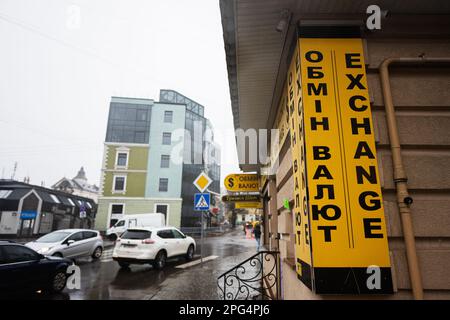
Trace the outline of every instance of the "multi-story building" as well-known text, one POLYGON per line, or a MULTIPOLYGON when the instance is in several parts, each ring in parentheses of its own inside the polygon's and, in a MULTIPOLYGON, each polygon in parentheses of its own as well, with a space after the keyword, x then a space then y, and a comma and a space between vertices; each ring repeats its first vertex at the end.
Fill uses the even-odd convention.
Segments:
POLYGON ((194 188, 192 183, 201 171, 207 172, 213 180, 210 189, 215 190, 219 183, 220 171, 219 161, 204 156, 211 147, 214 153, 220 154, 214 145, 213 140, 207 138, 206 133, 208 121, 203 115, 204 107, 172 90, 161 90, 160 100, 114 97, 111 100, 103 160, 99 210, 95 226, 100 230, 104 230, 117 221, 123 214, 133 214, 159 212, 166 215, 167 224, 179 227, 195 226, 200 218, 192 209, 194 188))
POLYGON ((286 299, 366 298, 389 299, 450 299, 450 281, 446 268, 450 263, 450 99, 449 88, 450 42, 450 3, 446 1, 386 1, 264 0, 258 1, 220 0, 232 108, 235 127, 243 129, 276 129, 280 138, 271 145, 271 163, 249 163, 241 153, 240 166, 244 171, 261 173, 261 194, 264 199, 263 238, 266 248, 280 251, 281 279, 281 296, 286 299))

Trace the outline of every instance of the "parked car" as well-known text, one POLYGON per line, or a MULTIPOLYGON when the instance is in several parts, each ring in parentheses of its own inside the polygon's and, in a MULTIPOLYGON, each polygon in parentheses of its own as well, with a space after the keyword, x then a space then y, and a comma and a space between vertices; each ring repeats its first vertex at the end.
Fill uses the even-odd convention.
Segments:
POLYGON ((120 267, 126 268, 131 264, 141 264, 150 263, 157 269, 161 269, 165 266, 167 258, 178 257, 184 257, 188 260, 192 260, 196 246, 195 239, 185 235, 175 227, 143 227, 137 228, 129 229, 123 233, 121 237, 117 239, 113 254, 113 260, 117 261, 120 267))
POLYGON ((0 241, 0 296, 9 296, 9 294, 30 291, 30 292, 40 290, 56 293, 62 291, 65 287, 67 279, 67 269, 72 263, 70 260, 58 257, 44 256, 29 248, 23 245, 9 241, 0 241))
POLYGON ((85 229, 65 229, 52 232, 41 237, 34 241, 27 243, 26 246, 37 251, 39 253, 48 256, 56 256, 73 259, 83 257, 88 257, 90 256, 94 259, 98 259, 101 257, 103 250, 103 240, 99 232, 100 231, 85 229))
POLYGON ((118 221, 110 228, 106 231, 106 235, 110 240, 115 241, 123 233, 129 228, 144 227, 162 227, 166 225, 165 220, 164 214, 158 213, 144 213, 140 214, 134 214, 124 215, 124 217, 118 221))

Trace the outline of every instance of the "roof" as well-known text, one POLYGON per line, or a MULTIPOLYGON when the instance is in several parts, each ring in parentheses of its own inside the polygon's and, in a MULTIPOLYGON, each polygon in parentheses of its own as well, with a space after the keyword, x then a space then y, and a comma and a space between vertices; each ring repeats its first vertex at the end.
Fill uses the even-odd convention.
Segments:
MULTIPOLYGON (((49 194, 55 194, 62 202, 66 202, 64 200, 68 198, 85 202, 89 202, 93 206, 95 205, 95 201, 89 198, 71 194, 67 193, 57 190, 47 188, 40 186, 29 184, 13 180, 0 179, 0 190, 14 190, 6 199, 0 199, 3 200, 18 200, 22 198, 25 194, 29 193, 33 188, 36 192, 43 201, 51 203, 55 203, 49 194)), ((76 205, 79 206, 76 201, 75 202, 76 205)), ((65 203, 69 204, 68 201, 65 203)))

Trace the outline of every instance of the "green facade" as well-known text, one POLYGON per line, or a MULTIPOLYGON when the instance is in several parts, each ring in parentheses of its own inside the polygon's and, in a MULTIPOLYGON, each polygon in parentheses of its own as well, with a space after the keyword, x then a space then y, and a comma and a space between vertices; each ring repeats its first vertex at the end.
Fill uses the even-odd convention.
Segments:
POLYGON ((161 204, 168 205, 167 224, 176 227, 180 227, 182 200, 181 198, 155 198, 145 196, 146 188, 149 151, 148 145, 140 145, 123 143, 116 143, 112 144, 105 144, 105 151, 102 175, 102 193, 98 201, 98 210, 95 225, 96 229, 103 231, 109 228, 109 223, 111 216, 111 204, 124 204, 124 210, 123 214, 130 214, 151 213, 155 212, 156 205, 161 204), (114 175, 126 175, 126 185, 125 192, 113 192, 114 175), (120 167, 116 167, 116 156, 118 151, 128 153, 128 162, 126 168, 120 167))

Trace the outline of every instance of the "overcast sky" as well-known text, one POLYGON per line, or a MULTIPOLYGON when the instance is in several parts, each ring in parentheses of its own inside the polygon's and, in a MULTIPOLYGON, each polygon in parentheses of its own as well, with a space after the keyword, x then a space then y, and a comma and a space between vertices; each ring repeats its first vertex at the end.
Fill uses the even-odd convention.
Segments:
POLYGON ((205 106, 205 116, 210 119, 222 146, 222 178, 227 174, 238 170, 234 139, 230 131, 233 127, 219 7, 218 0, 71 0, 0 0, 0 177, 10 178, 16 161, 18 166, 15 178, 20 180, 29 175, 32 183, 50 186, 64 176, 72 178, 81 166, 85 167, 89 181, 98 185, 99 181, 110 96, 138 97, 158 99, 160 88, 174 89, 205 106))

